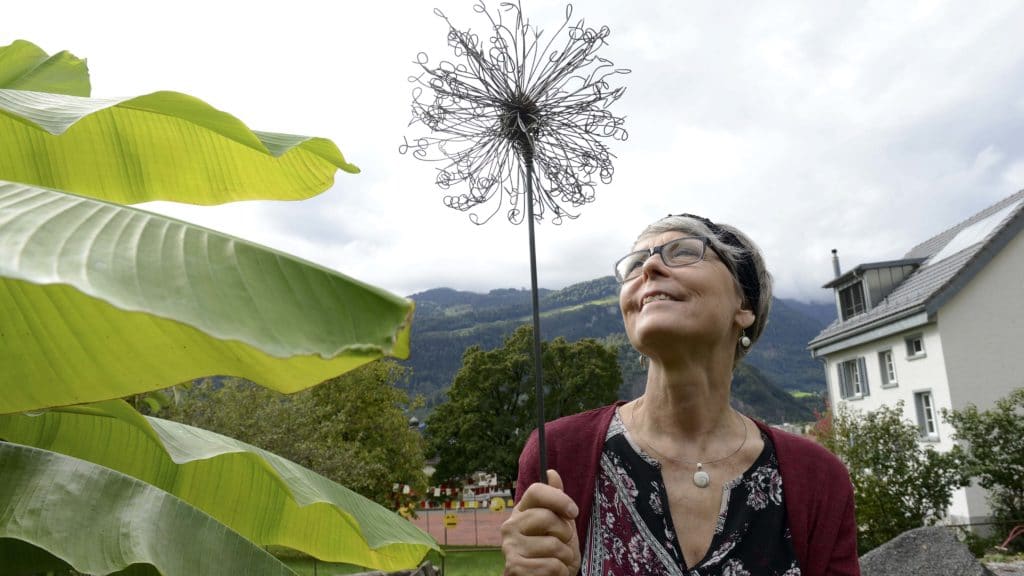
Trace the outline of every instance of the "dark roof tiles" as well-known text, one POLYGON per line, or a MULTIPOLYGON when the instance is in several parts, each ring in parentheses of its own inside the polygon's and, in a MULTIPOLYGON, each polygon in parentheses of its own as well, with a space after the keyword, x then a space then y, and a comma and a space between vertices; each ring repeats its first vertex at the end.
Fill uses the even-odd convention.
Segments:
POLYGON ((966 270, 977 254, 1002 231, 1008 229, 1011 222, 1024 217, 1024 189, 985 209, 964 221, 919 244, 906 253, 903 259, 930 258, 938 253, 962 231, 1008 207, 1015 205, 1011 212, 988 234, 978 241, 951 255, 933 263, 926 261, 912 274, 877 305, 866 312, 845 321, 836 320, 820 332, 810 343, 811 347, 843 335, 858 333, 875 324, 884 324, 887 320, 924 310, 930 299, 934 297, 957 276, 966 270))

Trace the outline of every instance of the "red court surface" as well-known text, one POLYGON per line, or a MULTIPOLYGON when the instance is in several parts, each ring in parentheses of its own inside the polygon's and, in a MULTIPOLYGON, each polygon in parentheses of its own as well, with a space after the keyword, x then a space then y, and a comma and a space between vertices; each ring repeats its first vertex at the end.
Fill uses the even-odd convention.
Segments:
POLYGON ((418 518, 412 521, 418 527, 427 532, 443 545, 476 546, 500 546, 500 526, 511 514, 510 510, 496 512, 486 509, 468 509, 459 511, 447 510, 418 510, 418 518), (457 524, 454 528, 444 528, 444 517, 446 513, 456 514, 457 524))

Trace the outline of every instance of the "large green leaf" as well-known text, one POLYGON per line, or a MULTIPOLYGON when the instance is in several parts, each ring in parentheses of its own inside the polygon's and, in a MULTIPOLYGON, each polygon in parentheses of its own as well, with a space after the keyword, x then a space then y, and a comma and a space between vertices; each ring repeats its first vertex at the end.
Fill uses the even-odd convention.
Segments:
POLYGON ((412 302, 305 261, 222 234, 145 211, 47 189, 0 181, 0 386, 0 414, 122 397, 213 374, 240 376, 285 393, 300 390, 385 355, 407 357, 412 302))
POLYGON ((125 569, 134 564, 149 564, 165 576, 187 576, 237 574, 295 574, 272 556, 204 513, 162 490, 119 472, 88 462, 52 452, 0 441, 0 469, 4 472, 0 486, 0 538, 21 540, 43 549, 73 566, 79 572, 102 575, 125 569))
POLYGON ((359 169, 346 161, 334 143, 327 139, 252 131, 234 116, 215 109, 197 98, 180 93, 163 91, 132 98, 96 99, 41 92, 0 89, 0 172, 0 179, 59 189, 124 204, 163 200, 209 205, 241 200, 262 199, 296 200, 310 198, 332 186, 337 169, 355 173, 359 169))
POLYGON ((0 47, 0 88, 48 92, 86 97, 90 95, 90 82, 85 61, 74 56, 65 50, 50 56, 32 42, 17 40, 10 45, 0 47))
POLYGON ((56 572, 60 574, 67 574, 72 569, 67 563, 40 548, 21 540, 6 538, 0 538, 0 576, 25 576, 56 572))
POLYGON ((406 520, 354 492, 296 464, 258 448, 215 433, 171 421, 141 416, 122 400, 54 410, 37 415, 0 415, 0 438, 66 454, 112 468, 168 491, 202 510, 257 544, 286 546, 327 561, 353 564, 383 570, 397 570, 415 567, 431 549, 439 549, 435 541, 406 520))

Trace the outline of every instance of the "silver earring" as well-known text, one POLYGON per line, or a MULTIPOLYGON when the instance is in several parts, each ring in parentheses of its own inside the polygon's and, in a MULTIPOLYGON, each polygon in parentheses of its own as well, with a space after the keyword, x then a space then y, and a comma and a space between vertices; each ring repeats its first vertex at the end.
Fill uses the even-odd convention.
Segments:
POLYGON ((638 357, 638 361, 641 368, 641 369, 645 369, 647 368, 648 358, 643 354, 639 354, 638 357))
POLYGON ((749 349, 752 343, 750 338, 745 334, 745 330, 743 330, 740 337, 739 342, 740 346, 744 349, 749 349))

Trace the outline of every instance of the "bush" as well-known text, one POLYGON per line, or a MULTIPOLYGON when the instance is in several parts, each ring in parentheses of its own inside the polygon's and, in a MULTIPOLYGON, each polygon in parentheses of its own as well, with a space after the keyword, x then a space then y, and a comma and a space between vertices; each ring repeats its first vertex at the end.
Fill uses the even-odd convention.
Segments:
POLYGON ((963 453, 957 448, 946 454, 920 444, 918 427, 903 419, 902 401, 895 407, 882 407, 872 412, 862 413, 842 406, 824 416, 814 428, 814 433, 822 444, 843 460, 849 470, 854 489, 857 515, 859 553, 863 554, 908 530, 935 523, 945 515, 955 489, 966 485, 969 479, 963 468, 963 453))
POLYGON ((237 378, 223 377, 207 379, 192 387, 178 404, 169 409, 166 417, 233 437, 287 458, 387 507, 397 508, 414 501, 415 496, 393 491, 394 483, 411 485, 413 494, 423 494, 428 483, 423 470, 425 461, 422 439, 417 431, 409 427, 407 413, 419 405, 396 385, 408 377, 408 370, 393 361, 381 359, 329 380, 314 388, 289 395, 284 395, 237 378))
MULTIPOLYGON (((957 411, 942 410, 944 418, 952 424, 956 430, 955 438, 965 441, 965 461, 971 475, 977 479, 979 485, 989 491, 989 502, 1000 539, 1005 536, 1014 525, 1024 523, 1024 388, 1020 388, 996 402, 994 408, 980 412, 974 404, 957 411)), ((1024 539, 1019 538, 1012 544, 1017 551, 1024 550, 1024 539)))

